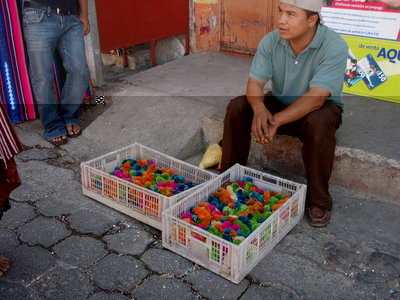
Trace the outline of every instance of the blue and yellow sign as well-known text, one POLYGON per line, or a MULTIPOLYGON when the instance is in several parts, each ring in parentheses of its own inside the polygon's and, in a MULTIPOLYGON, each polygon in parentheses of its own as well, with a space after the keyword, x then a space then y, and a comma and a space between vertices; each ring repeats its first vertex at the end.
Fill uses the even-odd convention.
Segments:
POLYGON ((400 0, 394 0, 399 2, 399 7, 393 7, 386 5, 384 0, 372 2, 333 1, 330 6, 325 6, 322 12, 324 24, 341 34, 348 44, 349 48, 349 52, 346 71, 344 75, 344 92, 400 103, 400 9, 400 0))

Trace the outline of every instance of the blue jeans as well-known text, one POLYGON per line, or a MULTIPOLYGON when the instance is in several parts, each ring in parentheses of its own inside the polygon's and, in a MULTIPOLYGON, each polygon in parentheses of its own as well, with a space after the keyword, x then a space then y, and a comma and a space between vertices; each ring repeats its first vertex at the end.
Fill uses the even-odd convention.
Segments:
POLYGON ((38 103, 41 121, 44 129, 43 137, 47 140, 66 135, 66 125, 79 123, 79 108, 88 85, 90 73, 86 62, 82 23, 81 23, 76 15, 58 15, 54 13, 34 8, 25 8, 23 11, 23 29, 29 58, 30 72, 30 77, 34 94, 38 103), (61 101, 57 103, 54 85, 54 80, 53 57, 56 50, 57 50, 61 58, 63 66, 66 72, 66 80, 61 93, 61 101))

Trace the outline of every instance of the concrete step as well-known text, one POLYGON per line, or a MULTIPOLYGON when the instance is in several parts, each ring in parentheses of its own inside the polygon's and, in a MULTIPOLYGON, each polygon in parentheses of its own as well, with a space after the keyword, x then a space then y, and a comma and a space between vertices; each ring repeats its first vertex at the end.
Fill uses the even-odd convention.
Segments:
MULTIPOLYGON (((381 198, 388 198, 393 200, 400 201, 399 189, 400 185, 400 161, 362 150, 342 146, 338 145, 336 149, 336 155, 331 179, 331 183, 351 190, 358 193, 375 195, 381 198)), ((302 142, 296 138, 285 136, 277 136, 273 142, 267 145, 260 145, 252 141, 248 164, 253 167, 260 169, 264 169, 283 176, 290 179, 305 181, 305 171, 303 165, 301 154, 302 142)), ((203 119, 202 126, 204 134, 205 144, 216 143, 222 139, 223 129, 223 120, 215 118, 207 117, 203 119)))

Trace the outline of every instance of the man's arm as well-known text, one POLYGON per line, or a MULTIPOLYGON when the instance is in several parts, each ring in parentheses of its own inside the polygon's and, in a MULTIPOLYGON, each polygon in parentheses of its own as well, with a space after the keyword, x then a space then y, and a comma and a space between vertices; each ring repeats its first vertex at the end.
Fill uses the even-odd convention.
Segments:
POLYGON ((275 124, 269 127, 267 141, 272 141, 273 138, 279 126, 295 121, 305 116, 313 111, 320 109, 324 104, 326 99, 330 96, 330 92, 325 89, 317 87, 311 87, 306 93, 301 96, 294 102, 285 109, 280 112, 276 113, 273 118, 274 118, 275 124))
POLYGON ((275 120, 278 126, 292 122, 297 120, 312 112, 321 108, 325 102, 326 98, 330 96, 330 92, 322 88, 316 87, 312 87, 306 93, 301 96, 294 102, 284 110, 275 114, 275 120))
POLYGON ((252 133, 257 143, 267 143, 269 125, 275 124, 272 115, 264 105, 264 98, 265 100, 264 89, 265 83, 269 81, 273 76, 273 50, 279 38, 272 33, 270 33, 263 38, 258 45, 256 54, 253 60, 247 85, 247 89, 246 93, 247 99, 253 110, 254 114, 252 126, 252 133))
POLYGON ((254 114, 252 126, 252 133, 257 143, 265 144, 272 141, 276 133, 279 126, 298 120, 311 112, 321 108, 330 94, 330 92, 322 88, 314 87, 301 96, 293 103, 285 109, 273 116, 264 105, 264 92, 263 90, 265 83, 250 77, 247 86, 247 99, 253 109, 254 114))
POLYGON ((269 131, 270 125, 274 126, 275 124, 274 119, 272 115, 264 105, 264 88, 265 82, 255 79, 250 77, 247 84, 247 89, 246 93, 247 99, 253 110, 254 114, 252 125, 252 133, 257 143, 263 144, 269 142, 268 137, 270 136, 269 131))
POLYGON ((79 18, 83 25, 83 34, 86 36, 90 31, 90 24, 88 16, 88 0, 79 0, 80 12, 79 18))

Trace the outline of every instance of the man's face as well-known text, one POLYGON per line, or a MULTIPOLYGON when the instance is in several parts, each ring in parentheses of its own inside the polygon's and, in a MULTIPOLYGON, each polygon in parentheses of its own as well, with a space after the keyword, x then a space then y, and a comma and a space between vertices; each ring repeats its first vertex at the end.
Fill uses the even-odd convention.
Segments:
POLYGON ((295 6, 284 3, 280 3, 278 7, 278 28, 280 33, 280 37, 287 40, 295 40, 302 37, 308 30, 311 30, 314 25, 315 21, 312 21, 313 17, 307 18, 306 12, 302 9, 295 6))

